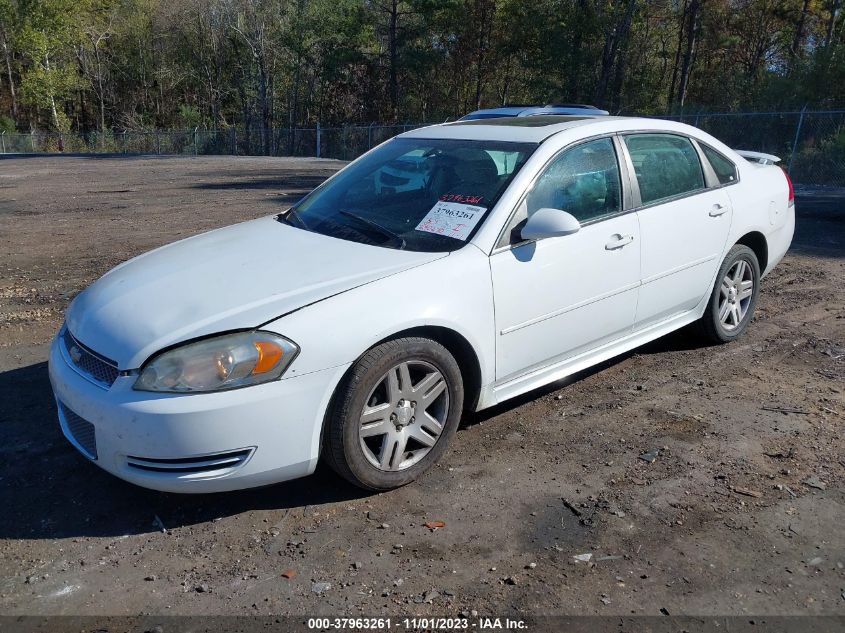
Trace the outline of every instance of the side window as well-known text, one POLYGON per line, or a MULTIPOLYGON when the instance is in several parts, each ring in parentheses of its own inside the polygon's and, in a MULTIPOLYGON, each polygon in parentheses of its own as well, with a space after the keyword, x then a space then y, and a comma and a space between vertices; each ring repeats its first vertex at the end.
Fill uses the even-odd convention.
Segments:
POLYGON ((724 185, 732 183, 737 180, 736 166, 732 162, 712 148, 699 142, 700 147, 713 169, 720 183, 724 185))
POLYGON ((540 208, 552 208, 567 211, 583 223, 622 211, 619 169, 613 143, 609 137, 580 144, 564 151, 552 161, 538 179, 526 199, 528 217, 540 208))
POLYGON ((624 139, 630 154, 639 186, 642 204, 647 204, 698 190, 704 189, 705 185, 702 169, 696 150, 690 141, 685 137, 668 134, 634 134, 625 136, 624 139))

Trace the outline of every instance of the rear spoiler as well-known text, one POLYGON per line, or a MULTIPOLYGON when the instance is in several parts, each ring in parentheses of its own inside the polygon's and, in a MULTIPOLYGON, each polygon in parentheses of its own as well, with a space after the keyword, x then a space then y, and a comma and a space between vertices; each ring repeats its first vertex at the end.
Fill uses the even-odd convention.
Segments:
POLYGON ((764 165, 773 165, 781 161, 779 157, 769 154, 751 151, 741 150, 735 150, 737 153, 748 161, 764 165))

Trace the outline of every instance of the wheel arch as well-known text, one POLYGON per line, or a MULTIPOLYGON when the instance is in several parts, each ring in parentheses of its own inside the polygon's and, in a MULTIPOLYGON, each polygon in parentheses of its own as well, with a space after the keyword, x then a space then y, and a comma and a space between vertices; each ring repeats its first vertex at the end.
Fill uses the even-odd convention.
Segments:
POLYGON ((472 345, 463 335, 451 328, 437 325, 412 326, 396 332, 380 339, 373 343, 358 356, 349 366, 335 386, 324 415, 321 436, 324 431, 327 417, 333 410, 336 396, 345 383, 348 376, 357 361, 370 350, 386 342, 400 338, 415 337, 427 338, 444 346, 452 355, 458 364, 464 384, 464 411, 474 411, 481 394, 482 372, 479 357, 472 345))
POLYGON ((383 338, 372 345, 369 350, 388 341, 408 337, 418 337, 430 339, 442 345, 450 352, 458 364, 464 384, 464 410, 474 410, 479 398, 481 389, 481 365, 477 354, 471 343, 461 334, 455 330, 447 327, 435 325, 425 325, 408 328, 397 332, 383 338))
POLYGON ((373 343, 358 356, 347 368, 335 386, 324 412, 320 428, 318 444, 321 455, 326 455, 326 432, 329 416, 333 414, 337 398, 356 362, 370 350, 386 342, 397 339, 411 337, 418 337, 430 339, 444 346, 452 355, 458 364, 464 384, 464 411, 474 411, 481 394, 482 372, 479 357, 472 345, 462 334, 448 327, 432 325, 424 325, 407 328, 384 337, 373 343))
POLYGON ((745 245, 753 251, 757 257, 760 268, 761 274, 765 271, 768 263, 768 243, 764 234, 758 231, 751 231, 739 238, 735 244, 745 245))

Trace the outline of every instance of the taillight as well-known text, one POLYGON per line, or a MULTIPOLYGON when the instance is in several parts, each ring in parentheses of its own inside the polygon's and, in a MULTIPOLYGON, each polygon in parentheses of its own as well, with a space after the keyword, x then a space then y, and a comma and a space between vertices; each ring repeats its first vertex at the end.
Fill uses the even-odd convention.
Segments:
POLYGON ((786 170, 782 168, 788 185, 788 206, 794 206, 794 188, 791 180, 786 170))

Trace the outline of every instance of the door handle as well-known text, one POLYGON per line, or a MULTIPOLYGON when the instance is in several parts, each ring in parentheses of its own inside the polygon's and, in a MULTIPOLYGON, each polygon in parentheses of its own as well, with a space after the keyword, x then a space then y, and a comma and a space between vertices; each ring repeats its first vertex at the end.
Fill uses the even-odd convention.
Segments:
POLYGON ((728 208, 718 203, 713 205, 713 206, 709 213, 710 217, 717 217, 722 215, 727 212, 728 208))
POLYGON ((612 240, 605 245, 605 250, 613 250, 621 248, 631 243, 634 239, 632 235, 627 235, 615 234, 612 240))

